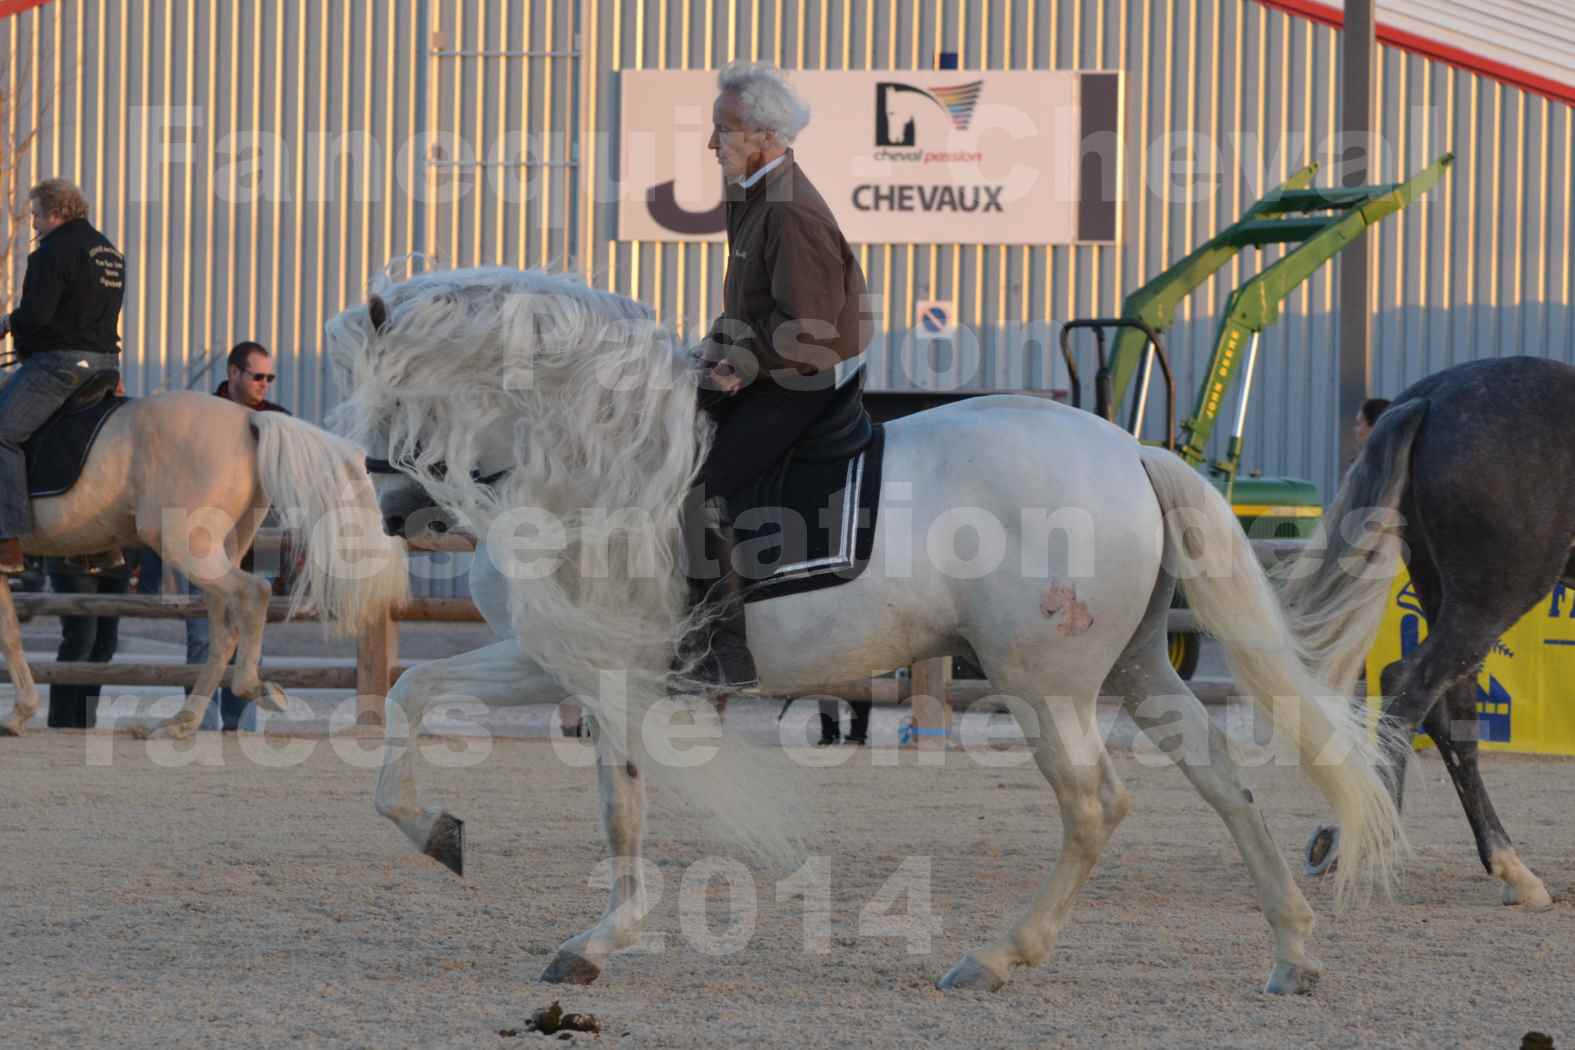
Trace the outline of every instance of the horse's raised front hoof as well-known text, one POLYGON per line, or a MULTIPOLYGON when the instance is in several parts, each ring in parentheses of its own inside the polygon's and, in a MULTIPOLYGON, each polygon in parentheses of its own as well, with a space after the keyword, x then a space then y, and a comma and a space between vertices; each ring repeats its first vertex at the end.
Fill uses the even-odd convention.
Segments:
POLYGON ((285 711, 287 697, 284 691, 274 682, 262 681, 253 699, 260 709, 272 712, 281 713, 285 711))
POLYGON ((1320 877, 1334 871, 1337 867, 1340 832, 1338 826, 1326 825, 1318 827, 1309 838, 1304 859, 1303 874, 1309 877, 1320 877))
POLYGON ((457 875, 463 877, 464 822, 444 812, 436 818, 429 833, 423 853, 436 860, 457 875))
POLYGON ((1265 994, 1280 995, 1312 995, 1322 975, 1322 968, 1318 964, 1310 962, 1301 965, 1283 961, 1274 966, 1264 988, 1265 994))
POLYGON ((941 991, 970 990, 994 992, 1004 987, 1006 980, 983 966, 971 954, 965 956, 937 981, 937 986, 941 991))
POLYGON ((10 718, 0 722, 0 737, 18 737, 22 735, 22 727, 20 721, 14 716, 10 718))
POLYGON ((1553 901, 1541 880, 1533 878, 1531 885, 1524 889, 1513 884, 1506 883, 1503 892, 1503 904, 1507 906, 1517 906, 1532 911, 1538 911, 1552 907, 1553 901))
POLYGON ((541 975, 540 981, 544 983, 589 985, 598 979, 601 971, 599 967, 577 954, 560 951, 541 975))

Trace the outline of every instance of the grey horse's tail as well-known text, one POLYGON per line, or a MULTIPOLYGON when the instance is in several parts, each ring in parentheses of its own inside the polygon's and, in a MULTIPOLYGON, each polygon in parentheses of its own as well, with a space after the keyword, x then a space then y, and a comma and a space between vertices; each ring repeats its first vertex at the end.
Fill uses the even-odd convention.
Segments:
POLYGON ((1286 617, 1310 671, 1347 695, 1355 684, 1382 619, 1384 603, 1403 552, 1404 521, 1398 509, 1410 478, 1410 455, 1414 440, 1428 412, 1428 401, 1417 398, 1386 409, 1348 472, 1310 547, 1276 571, 1286 617))

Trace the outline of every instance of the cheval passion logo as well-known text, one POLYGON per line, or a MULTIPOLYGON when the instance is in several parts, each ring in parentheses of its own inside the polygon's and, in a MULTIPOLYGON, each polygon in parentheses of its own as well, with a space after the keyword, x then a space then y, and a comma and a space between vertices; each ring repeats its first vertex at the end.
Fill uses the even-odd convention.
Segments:
MULTIPOLYGON (((896 164, 977 163, 984 158, 981 151, 940 149, 927 142, 932 136, 920 134, 921 117, 930 127, 965 132, 970 128, 985 82, 981 80, 957 85, 927 88, 896 81, 878 81, 875 92, 875 161, 896 164)), ((860 211, 925 212, 1001 212, 1002 185, 962 185, 919 183, 870 183, 857 184, 852 191, 852 205, 860 211)))

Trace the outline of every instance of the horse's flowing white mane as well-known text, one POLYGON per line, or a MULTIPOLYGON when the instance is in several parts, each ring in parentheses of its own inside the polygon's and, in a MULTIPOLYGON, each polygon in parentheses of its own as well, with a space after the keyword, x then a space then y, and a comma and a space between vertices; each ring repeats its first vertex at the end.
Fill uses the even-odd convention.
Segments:
MULTIPOLYGON (((711 426, 696 410, 697 380, 687 355, 642 304, 555 273, 486 268, 423 274, 402 282, 382 281, 371 289, 387 315, 375 329, 369 304, 350 308, 327 324, 329 353, 344 400, 331 415, 333 428, 377 452, 421 482, 445 509, 485 534, 506 515, 531 507, 533 516, 517 530, 525 537, 538 532, 541 511, 558 522, 552 572, 516 572, 499 563, 510 583, 512 617, 525 652, 573 693, 586 697, 619 752, 720 817, 732 834, 782 859, 792 850, 783 820, 787 793, 762 774, 758 756, 747 760, 728 748, 704 766, 684 769, 646 751, 641 730, 652 707, 684 689, 682 677, 669 669, 676 641, 688 627, 678 561, 680 509, 707 450, 711 426), (510 435, 511 463, 484 462, 486 450, 500 447, 499 435, 510 435), (507 475, 490 485, 475 479, 507 467, 507 475)), ((539 549, 521 559, 539 566, 548 553, 539 549)))

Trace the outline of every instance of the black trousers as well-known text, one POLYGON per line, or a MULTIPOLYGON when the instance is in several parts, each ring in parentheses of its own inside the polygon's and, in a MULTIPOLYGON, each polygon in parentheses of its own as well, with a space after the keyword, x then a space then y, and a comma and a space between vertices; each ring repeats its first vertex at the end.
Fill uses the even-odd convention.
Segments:
MULTIPOLYGON (((58 661, 106 663, 112 659, 118 646, 118 617, 67 616, 62 618, 62 639, 57 651, 58 661)), ((101 686, 53 684, 49 691, 48 725, 53 728, 94 728, 96 722, 101 686)), ((58 594, 125 594, 129 580, 123 575, 92 576, 51 570, 49 577, 51 589, 58 594)))
POLYGON ((698 478, 706 497, 727 497, 764 475, 781 461, 811 424, 816 421, 836 395, 834 374, 828 372, 800 381, 804 384, 816 383, 815 389, 795 389, 781 386, 769 376, 764 376, 732 397, 704 396, 701 407, 714 419, 717 429, 713 445, 698 478))

